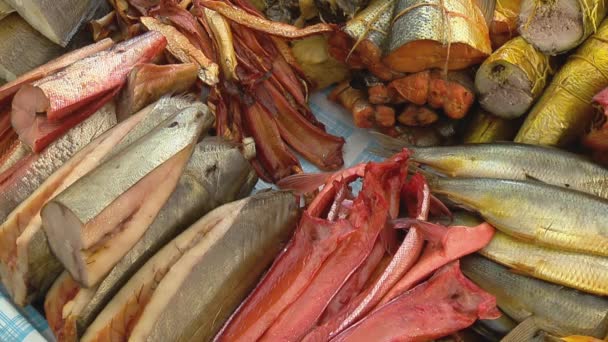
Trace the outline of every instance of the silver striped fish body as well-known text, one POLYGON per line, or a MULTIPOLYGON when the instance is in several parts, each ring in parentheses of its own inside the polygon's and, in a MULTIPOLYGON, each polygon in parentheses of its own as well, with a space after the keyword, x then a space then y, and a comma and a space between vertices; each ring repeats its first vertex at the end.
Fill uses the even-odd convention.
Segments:
POLYGON ((412 160, 432 167, 445 174, 455 177, 471 177, 509 179, 517 180, 536 179, 546 183, 586 192, 604 198, 608 198, 608 170, 594 163, 585 157, 556 148, 534 145, 511 143, 492 143, 490 144, 472 144, 457 146, 424 148, 416 147, 410 148, 413 152, 412 160))
POLYGON ((488 222, 500 230, 510 235, 524 240, 559 249, 608 256, 608 201, 585 193, 531 181, 517 181, 483 178, 437 178, 430 180, 431 190, 438 194, 445 195, 448 199, 465 208, 476 211, 488 222))
POLYGON ((471 255, 461 259, 461 266, 463 273, 481 287, 495 296, 499 307, 512 318, 520 322, 531 316, 535 317, 540 329, 559 336, 580 335, 593 336, 599 338, 604 338, 608 331, 608 299, 584 293, 571 289, 514 273, 502 266, 478 255, 471 255))
POLYGON ((479 253, 492 260, 530 276, 598 295, 608 295, 608 258, 600 256, 562 251, 535 245, 518 240, 500 232, 496 232, 491 242, 483 249, 479 253))

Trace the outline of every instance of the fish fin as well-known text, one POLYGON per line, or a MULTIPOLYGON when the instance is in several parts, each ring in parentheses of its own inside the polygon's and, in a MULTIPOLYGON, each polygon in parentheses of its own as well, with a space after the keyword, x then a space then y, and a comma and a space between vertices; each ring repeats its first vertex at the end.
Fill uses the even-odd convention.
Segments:
POLYGON ((476 0, 475 2, 481 11, 486 21, 486 23, 488 27, 489 28, 493 20, 496 4, 496 0, 476 0))
POLYGON ((330 172, 325 172, 323 173, 307 173, 295 174, 284 178, 280 180, 276 183, 279 188, 286 190, 291 190, 298 194, 303 194, 312 192, 316 190, 321 186, 325 184, 328 179, 334 174, 330 172))
POLYGON ((440 216, 447 216, 450 220, 450 225, 453 220, 453 215, 450 209, 440 200, 435 196, 432 193, 430 196, 430 212, 435 215, 440 216))
POLYGON ((445 237, 448 230, 448 228, 442 225, 419 220, 415 219, 407 218, 400 218, 392 221, 393 226, 398 229, 403 228, 408 228, 412 226, 416 226, 423 233, 424 239, 430 242, 439 246, 442 246, 445 237))
POLYGON ((530 180, 540 182, 544 182, 538 178, 535 177, 527 173, 524 174, 526 180, 530 180))
POLYGON ((519 324, 500 341, 503 342, 509 342, 532 341, 536 341, 537 337, 541 331, 537 324, 534 316, 530 316, 523 321, 519 324))
POLYGON ((401 151, 405 148, 412 147, 407 141, 389 136, 385 134, 374 131, 369 132, 374 138, 376 142, 380 145, 380 150, 392 151, 391 155, 401 151))
POLYGON ((521 263, 513 263, 510 271, 513 273, 521 275, 525 275, 527 276, 535 274, 536 268, 532 266, 523 264, 521 263))

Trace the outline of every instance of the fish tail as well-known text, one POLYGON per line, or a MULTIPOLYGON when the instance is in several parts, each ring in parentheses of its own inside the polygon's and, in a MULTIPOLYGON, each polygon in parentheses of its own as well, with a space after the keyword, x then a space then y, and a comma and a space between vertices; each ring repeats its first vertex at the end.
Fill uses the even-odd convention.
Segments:
POLYGON ((511 342, 528 341, 532 341, 536 340, 535 337, 539 334, 540 330, 536 323, 534 316, 530 316, 519 324, 500 341, 503 342, 511 342))
POLYGON ((405 140, 396 138, 383 134, 379 132, 372 131, 371 134, 379 146, 378 148, 373 148, 372 152, 381 156, 389 157, 401 151, 405 148, 409 149, 413 146, 405 140))

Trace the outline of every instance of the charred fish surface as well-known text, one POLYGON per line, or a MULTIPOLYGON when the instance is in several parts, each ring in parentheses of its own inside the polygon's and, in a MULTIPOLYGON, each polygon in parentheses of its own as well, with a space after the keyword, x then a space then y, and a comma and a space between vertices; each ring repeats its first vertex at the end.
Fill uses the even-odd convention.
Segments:
POLYGON ((57 300, 57 294, 47 296, 47 302, 52 303, 49 309, 60 313, 65 305, 67 311, 62 316, 46 318, 55 322, 53 329, 56 335, 62 334, 74 339, 81 336, 103 308, 138 269, 161 248, 182 231, 206 213, 218 206, 247 196, 257 181, 255 172, 241 153, 238 146, 218 138, 206 138, 198 144, 174 191, 144 235, 112 269, 98 286, 86 289, 77 285, 78 291, 74 297, 62 302, 57 300))
POLYGON ((164 121, 152 131, 75 183, 56 197, 43 208, 42 217, 51 248, 76 280, 86 286, 92 286, 99 282, 144 233, 173 191, 201 133, 211 126, 213 119, 206 106, 202 105, 187 108, 164 121))
POLYGON ((429 184, 433 192, 439 195, 443 195, 458 205, 477 212, 489 223, 503 232, 520 239, 541 245, 562 250, 608 256, 608 227, 605 223, 608 215, 608 200, 581 192, 533 181, 518 181, 484 178, 437 178, 430 179, 429 184))
POLYGON ((501 232, 497 232, 488 246, 479 252, 484 256, 519 272, 533 277, 598 295, 608 296, 608 258, 594 255, 576 253, 538 246, 515 239, 501 232))
POLYGON ((294 229, 299 217, 299 210, 294 197, 291 193, 282 191, 270 191, 257 194, 239 201, 229 203, 215 209, 206 215, 164 247, 139 270, 117 294, 99 315, 83 336, 82 341, 105 341, 111 336, 116 338, 138 340, 146 338, 160 340, 190 339, 197 340, 209 340, 254 285, 265 268, 282 248, 294 229), (172 310, 180 307, 185 299, 189 310, 172 310), (179 293, 193 293, 197 295, 175 295, 179 293), (214 313, 213 319, 208 319, 210 311, 214 313), (168 308, 166 303, 174 303, 168 308))
POLYGON ((533 316, 541 329, 558 336, 579 335, 585 335, 604 338, 608 332, 608 299, 583 293, 557 285, 517 274, 494 262, 477 255, 471 255, 460 260, 463 273, 481 287, 495 296, 499 307, 512 318, 519 322, 533 316))
POLYGON ((90 20, 100 4, 100 1, 90 0, 53 1, 51 0, 5 0, 31 25, 54 43, 65 47, 76 33, 82 24, 90 20))
POLYGON ((23 201, 28 197, 56 170, 80 150, 98 136, 112 127, 116 124, 116 117, 113 104, 108 104, 60 138, 52 143, 39 154, 31 154, 0 175, 0 222, 4 222, 10 213, 23 201))
POLYGON ((383 155, 392 155, 392 151, 396 151, 406 147, 413 152, 411 158, 415 162, 432 167, 438 171, 452 177, 466 177, 508 179, 517 180, 538 180, 545 183, 588 193, 600 197, 608 199, 608 170, 594 163, 585 157, 556 148, 533 145, 504 142, 499 143, 469 144, 460 146, 438 147, 409 147, 399 140, 391 138, 381 137, 381 143, 385 149, 383 155))
POLYGON ((41 225, 40 210, 47 202, 111 156, 117 154, 133 142, 149 132, 165 118, 194 103, 186 98, 166 98, 140 111, 94 140, 76 154, 56 171, 30 196, 17 207, 0 227, 0 271, 4 283, 14 302, 20 305, 25 305, 43 293, 53 279, 61 270, 61 265, 51 252, 41 225))

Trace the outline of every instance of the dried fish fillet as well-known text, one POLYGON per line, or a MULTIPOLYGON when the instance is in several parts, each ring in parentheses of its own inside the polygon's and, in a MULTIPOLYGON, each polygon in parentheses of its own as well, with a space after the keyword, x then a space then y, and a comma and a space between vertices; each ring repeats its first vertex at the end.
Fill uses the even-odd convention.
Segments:
POLYGON ((187 108, 164 121, 159 126, 114 157, 79 180, 48 203, 42 210, 43 225, 53 251, 66 268, 77 281, 87 287, 97 284, 144 233, 174 189, 202 131, 209 129, 213 119, 206 106, 202 105, 187 108), (92 198, 91 193, 97 194, 92 198))
MULTIPOLYGON (((193 310, 182 310, 181 306, 175 305, 181 313, 172 318, 178 319, 187 317, 180 324, 188 323, 202 313, 203 318, 212 312, 221 314, 215 319, 200 320, 188 330, 172 329, 163 333, 175 334, 171 340, 181 336, 194 338, 194 330, 204 324, 197 332, 210 338, 255 283, 263 268, 272 260, 294 228, 298 218, 299 210, 291 193, 271 191, 257 194, 242 200, 229 203, 213 210, 164 247, 141 268, 118 293, 99 315, 83 336, 82 341, 105 341, 111 338, 128 339, 137 328, 137 334, 155 336, 160 340, 166 340, 155 334, 156 327, 161 328, 159 319, 170 311, 161 309, 165 292, 155 291, 160 284, 172 293, 176 286, 185 285, 184 291, 200 290, 200 286, 209 283, 206 291, 197 291, 196 302, 189 296, 182 296, 193 310), (188 261, 196 260, 186 255, 200 256, 200 252, 207 255, 191 273, 189 279, 183 279, 188 261), (219 271, 205 272, 205 268, 214 265, 219 271), (195 281, 202 275, 208 279, 204 281, 195 281), (247 252, 236 256, 232 254, 236 251, 247 252), (222 306, 222 300, 226 300, 226 306, 222 306), (153 303, 153 307, 147 307, 147 303, 153 303), (231 278, 235 281, 223 283, 231 278), (233 245, 235 241, 239 247, 233 245)), ((204 336, 198 335, 198 340, 205 340, 204 336)))

